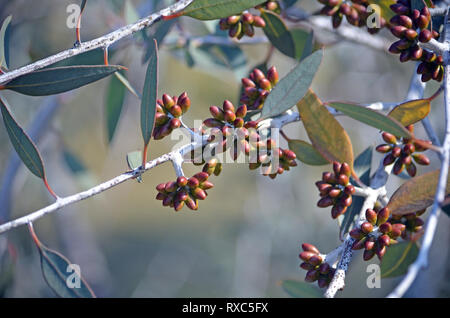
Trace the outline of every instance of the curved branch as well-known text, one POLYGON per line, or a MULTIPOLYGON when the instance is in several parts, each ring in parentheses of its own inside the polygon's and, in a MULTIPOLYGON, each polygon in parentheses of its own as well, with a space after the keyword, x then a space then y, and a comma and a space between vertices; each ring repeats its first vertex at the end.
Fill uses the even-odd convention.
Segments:
POLYGON ((15 78, 35 71, 57 62, 85 52, 99 48, 106 48, 108 47, 117 41, 150 26, 161 19, 164 16, 168 16, 181 11, 189 5, 194 0, 181 0, 172 5, 135 22, 137 23, 130 24, 103 36, 90 41, 81 43, 80 45, 70 49, 61 52, 30 64, 4 74, 0 76, 0 85, 8 82, 15 78))

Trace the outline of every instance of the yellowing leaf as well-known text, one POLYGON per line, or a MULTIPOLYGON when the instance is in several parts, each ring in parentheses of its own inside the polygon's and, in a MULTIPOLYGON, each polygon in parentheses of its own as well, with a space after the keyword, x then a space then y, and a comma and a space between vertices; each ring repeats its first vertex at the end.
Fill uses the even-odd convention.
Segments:
POLYGON ((392 109, 388 116, 393 118, 400 122, 403 126, 407 126, 415 123, 425 118, 429 114, 430 110, 430 101, 426 99, 417 99, 419 100, 414 100, 403 103, 399 105, 392 109))
MULTIPOLYGON (((403 184, 400 188, 398 188, 392 196, 388 204, 388 206, 392 214, 399 215, 416 212, 424 209, 432 205, 433 203, 438 181, 440 170, 436 170, 411 179, 403 184)), ((450 177, 447 181, 446 191, 446 195, 450 195, 450 177)))
POLYGON ((349 137, 344 129, 318 98, 310 88, 305 96, 297 105, 300 115, 302 121, 309 137, 315 149, 319 151, 323 157, 330 161, 334 161, 345 162, 349 164, 353 171, 353 154, 352 145, 349 137))
POLYGON ((380 7, 381 12, 380 12, 382 17, 388 22, 395 14, 390 8, 390 5, 394 4, 397 2, 394 0, 368 0, 369 5, 370 4, 377 5, 380 7))

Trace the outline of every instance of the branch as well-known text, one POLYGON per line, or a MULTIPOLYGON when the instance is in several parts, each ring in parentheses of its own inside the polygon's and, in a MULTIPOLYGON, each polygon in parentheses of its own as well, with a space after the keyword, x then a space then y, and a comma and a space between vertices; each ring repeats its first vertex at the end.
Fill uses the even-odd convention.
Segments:
POLYGON ((136 23, 130 24, 108 34, 90 41, 81 43, 80 45, 70 49, 61 52, 15 70, 6 73, 0 76, 0 85, 8 82, 15 78, 35 71, 57 62, 85 52, 99 48, 106 48, 121 39, 137 32, 152 25, 164 16, 168 16, 181 11, 189 5, 194 0, 181 0, 168 7, 137 21, 136 23))
MULTIPOLYGON (((445 119, 445 127, 446 125, 445 135, 440 155, 441 163, 441 168, 437 188, 431 213, 427 221, 423 242, 418 256, 415 262, 411 264, 406 275, 398 286, 387 297, 394 298, 402 297, 406 292, 414 281, 421 269, 427 267, 428 263, 428 256, 437 226, 441 208, 441 205, 445 199, 446 189, 450 159, 450 76, 450 51, 444 53, 444 63, 445 67, 444 78, 444 86, 445 90, 444 97, 445 119)), ((444 42, 448 46, 450 43, 450 36, 449 15, 447 11, 445 19, 444 38, 444 42)))

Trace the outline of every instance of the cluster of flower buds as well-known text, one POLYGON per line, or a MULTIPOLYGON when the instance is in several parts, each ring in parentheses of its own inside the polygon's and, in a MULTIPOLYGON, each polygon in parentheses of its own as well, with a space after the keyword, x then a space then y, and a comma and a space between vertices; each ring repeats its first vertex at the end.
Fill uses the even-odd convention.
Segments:
POLYGON ((404 233, 405 229, 405 225, 400 223, 395 224, 389 223, 390 212, 387 207, 377 211, 370 209, 366 210, 366 221, 362 223, 360 227, 354 228, 349 234, 355 241, 353 244, 352 249, 356 250, 360 249, 364 249, 363 258, 366 261, 371 260, 375 254, 381 261, 389 245, 397 243, 396 239, 404 233))
POLYGON ((392 215, 390 222, 393 224, 401 224, 405 226, 405 231, 401 233, 404 240, 409 240, 416 241, 423 233, 423 227, 424 221, 420 216, 426 211, 425 209, 414 213, 410 213, 403 215, 397 216, 399 215, 392 215))
POLYGON ((313 282, 317 281, 320 288, 323 288, 329 285, 335 273, 335 269, 331 267, 328 263, 324 262, 323 258, 320 254, 318 249, 313 245, 306 243, 302 244, 303 253, 302 251, 299 256, 303 263, 299 264, 301 268, 307 271, 305 279, 306 282, 313 282))
POLYGON ((410 0, 398 0, 396 4, 391 5, 390 8, 397 14, 390 21, 392 34, 400 39, 390 46, 389 51, 394 54, 400 54, 400 61, 405 62, 409 60, 422 61, 417 70, 417 73, 422 75, 421 78, 423 82, 433 79, 437 81, 442 81, 444 73, 443 64, 443 57, 421 47, 418 42, 423 43, 429 42, 432 38, 437 39, 440 34, 436 31, 431 29, 431 17, 429 9, 426 6, 420 11, 416 9, 412 10, 410 0))
POLYGON ((316 185, 319 190, 321 199, 318 201, 317 206, 324 207, 332 206, 331 215, 333 219, 345 213, 347 209, 352 203, 352 195, 355 191, 355 187, 349 183, 351 172, 350 166, 346 163, 333 162, 333 167, 334 173, 330 172, 324 172, 321 181, 316 182, 316 185))
POLYGON ((245 104, 235 109, 234 105, 229 101, 225 99, 222 108, 215 106, 210 106, 210 112, 213 117, 204 120, 203 125, 211 129, 211 134, 210 141, 214 141, 218 135, 221 139, 222 146, 218 149, 224 152, 229 149, 234 160, 236 160, 241 152, 248 156, 250 150, 250 146, 248 142, 249 133, 247 129, 247 125, 244 124, 244 118, 247 113, 247 107, 245 104))
POLYGON ((171 181, 159 184, 156 188, 158 192, 156 199, 162 201, 163 206, 168 206, 173 207, 175 211, 178 211, 185 205, 192 210, 198 210, 198 200, 204 200, 207 195, 206 190, 210 189, 214 186, 211 182, 207 181, 209 176, 208 172, 200 172, 188 179, 183 176, 178 177, 176 181, 171 181))
MULTIPOLYGON (((430 165, 430 160, 425 154, 413 154, 416 152, 422 152, 426 150, 423 144, 431 144, 431 141, 418 140, 404 137, 400 139, 400 138, 386 132, 383 132, 382 137, 387 144, 382 144, 376 147, 376 150, 381 153, 388 153, 383 160, 383 164, 385 167, 394 163, 393 172, 395 175, 399 175, 405 167, 408 174, 412 177, 416 176, 417 168, 415 163, 422 165, 430 165)), ((412 133, 413 131, 413 125, 406 127, 412 133)))
MULTIPOLYGON (((221 30, 228 30, 229 37, 240 39, 245 35, 251 37, 255 34, 255 28, 264 28, 266 24, 263 18, 260 16, 252 14, 246 11, 238 15, 235 15, 220 19, 219 26, 221 30)), ((282 11, 277 1, 268 1, 264 3, 254 8, 260 10, 263 9, 274 12, 278 14, 282 11)))
POLYGON ((291 150, 287 149, 282 149, 276 146, 276 142, 272 139, 268 139, 265 143, 261 141, 256 142, 256 145, 258 153, 257 158, 257 162, 251 162, 249 165, 249 169, 252 170, 262 167, 262 173, 264 176, 268 176, 272 179, 276 178, 277 174, 281 174, 285 171, 289 171, 291 167, 297 166, 295 153, 291 150))
POLYGON ((179 118, 189 109, 191 102, 185 91, 180 96, 176 97, 176 96, 171 97, 167 94, 163 94, 162 99, 157 100, 155 119, 155 126, 153 132, 153 138, 157 140, 161 139, 169 135, 175 129, 181 127, 181 122, 179 118))
POLYGON ((256 110, 262 108, 265 100, 271 90, 276 84, 278 82, 279 78, 278 72, 273 65, 267 72, 267 76, 260 70, 256 68, 250 73, 249 78, 242 78, 243 92, 241 96, 240 101, 248 106, 250 110, 256 110))
POLYGON ((203 170, 201 171, 208 173, 208 174, 210 177, 213 173, 215 176, 219 176, 222 170, 222 163, 220 163, 218 159, 214 158, 212 158, 203 166, 203 170))
POLYGON ((248 12, 242 13, 244 14, 230 16, 226 18, 222 18, 219 22, 219 26, 221 30, 228 30, 229 37, 240 39, 245 35, 252 37, 255 33, 255 27, 264 28, 266 25, 264 19, 257 15, 254 15, 248 12))
POLYGON ((321 10, 321 14, 333 17, 332 18, 332 24, 333 28, 338 28, 342 22, 344 15, 350 24, 355 26, 362 27, 367 26, 368 32, 372 34, 377 32, 387 24, 384 18, 380 16, 379 21, 380 25, 376 27, 371 28, 367 25, 367 21, 368 17, 372 14, 372 11, 368 11, 367 8, 370 4, 368 0, 351 0, 351 2, 347 1, 339 0, 317 0, 321 3, 325 5, 321 10))

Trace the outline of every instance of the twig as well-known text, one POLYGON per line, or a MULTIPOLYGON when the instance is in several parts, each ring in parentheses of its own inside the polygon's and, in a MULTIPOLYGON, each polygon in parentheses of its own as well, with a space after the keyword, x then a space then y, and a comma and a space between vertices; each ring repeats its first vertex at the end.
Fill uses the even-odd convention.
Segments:
POLYGON ((150 26, 161 19, 164 16, 168 16, 181 11, 189 5, 194 0, 180 0, 174 4, 148 16, 132 24, 130 24, 101 37, 87 42, 83 42, 78 46, 61 52, 15 70, 6 73, 0 76, 0 84, 4 84, 22 75, 27 74, 73 56, 98 48, 104 48, 109 46, 121 39, 150 26))

